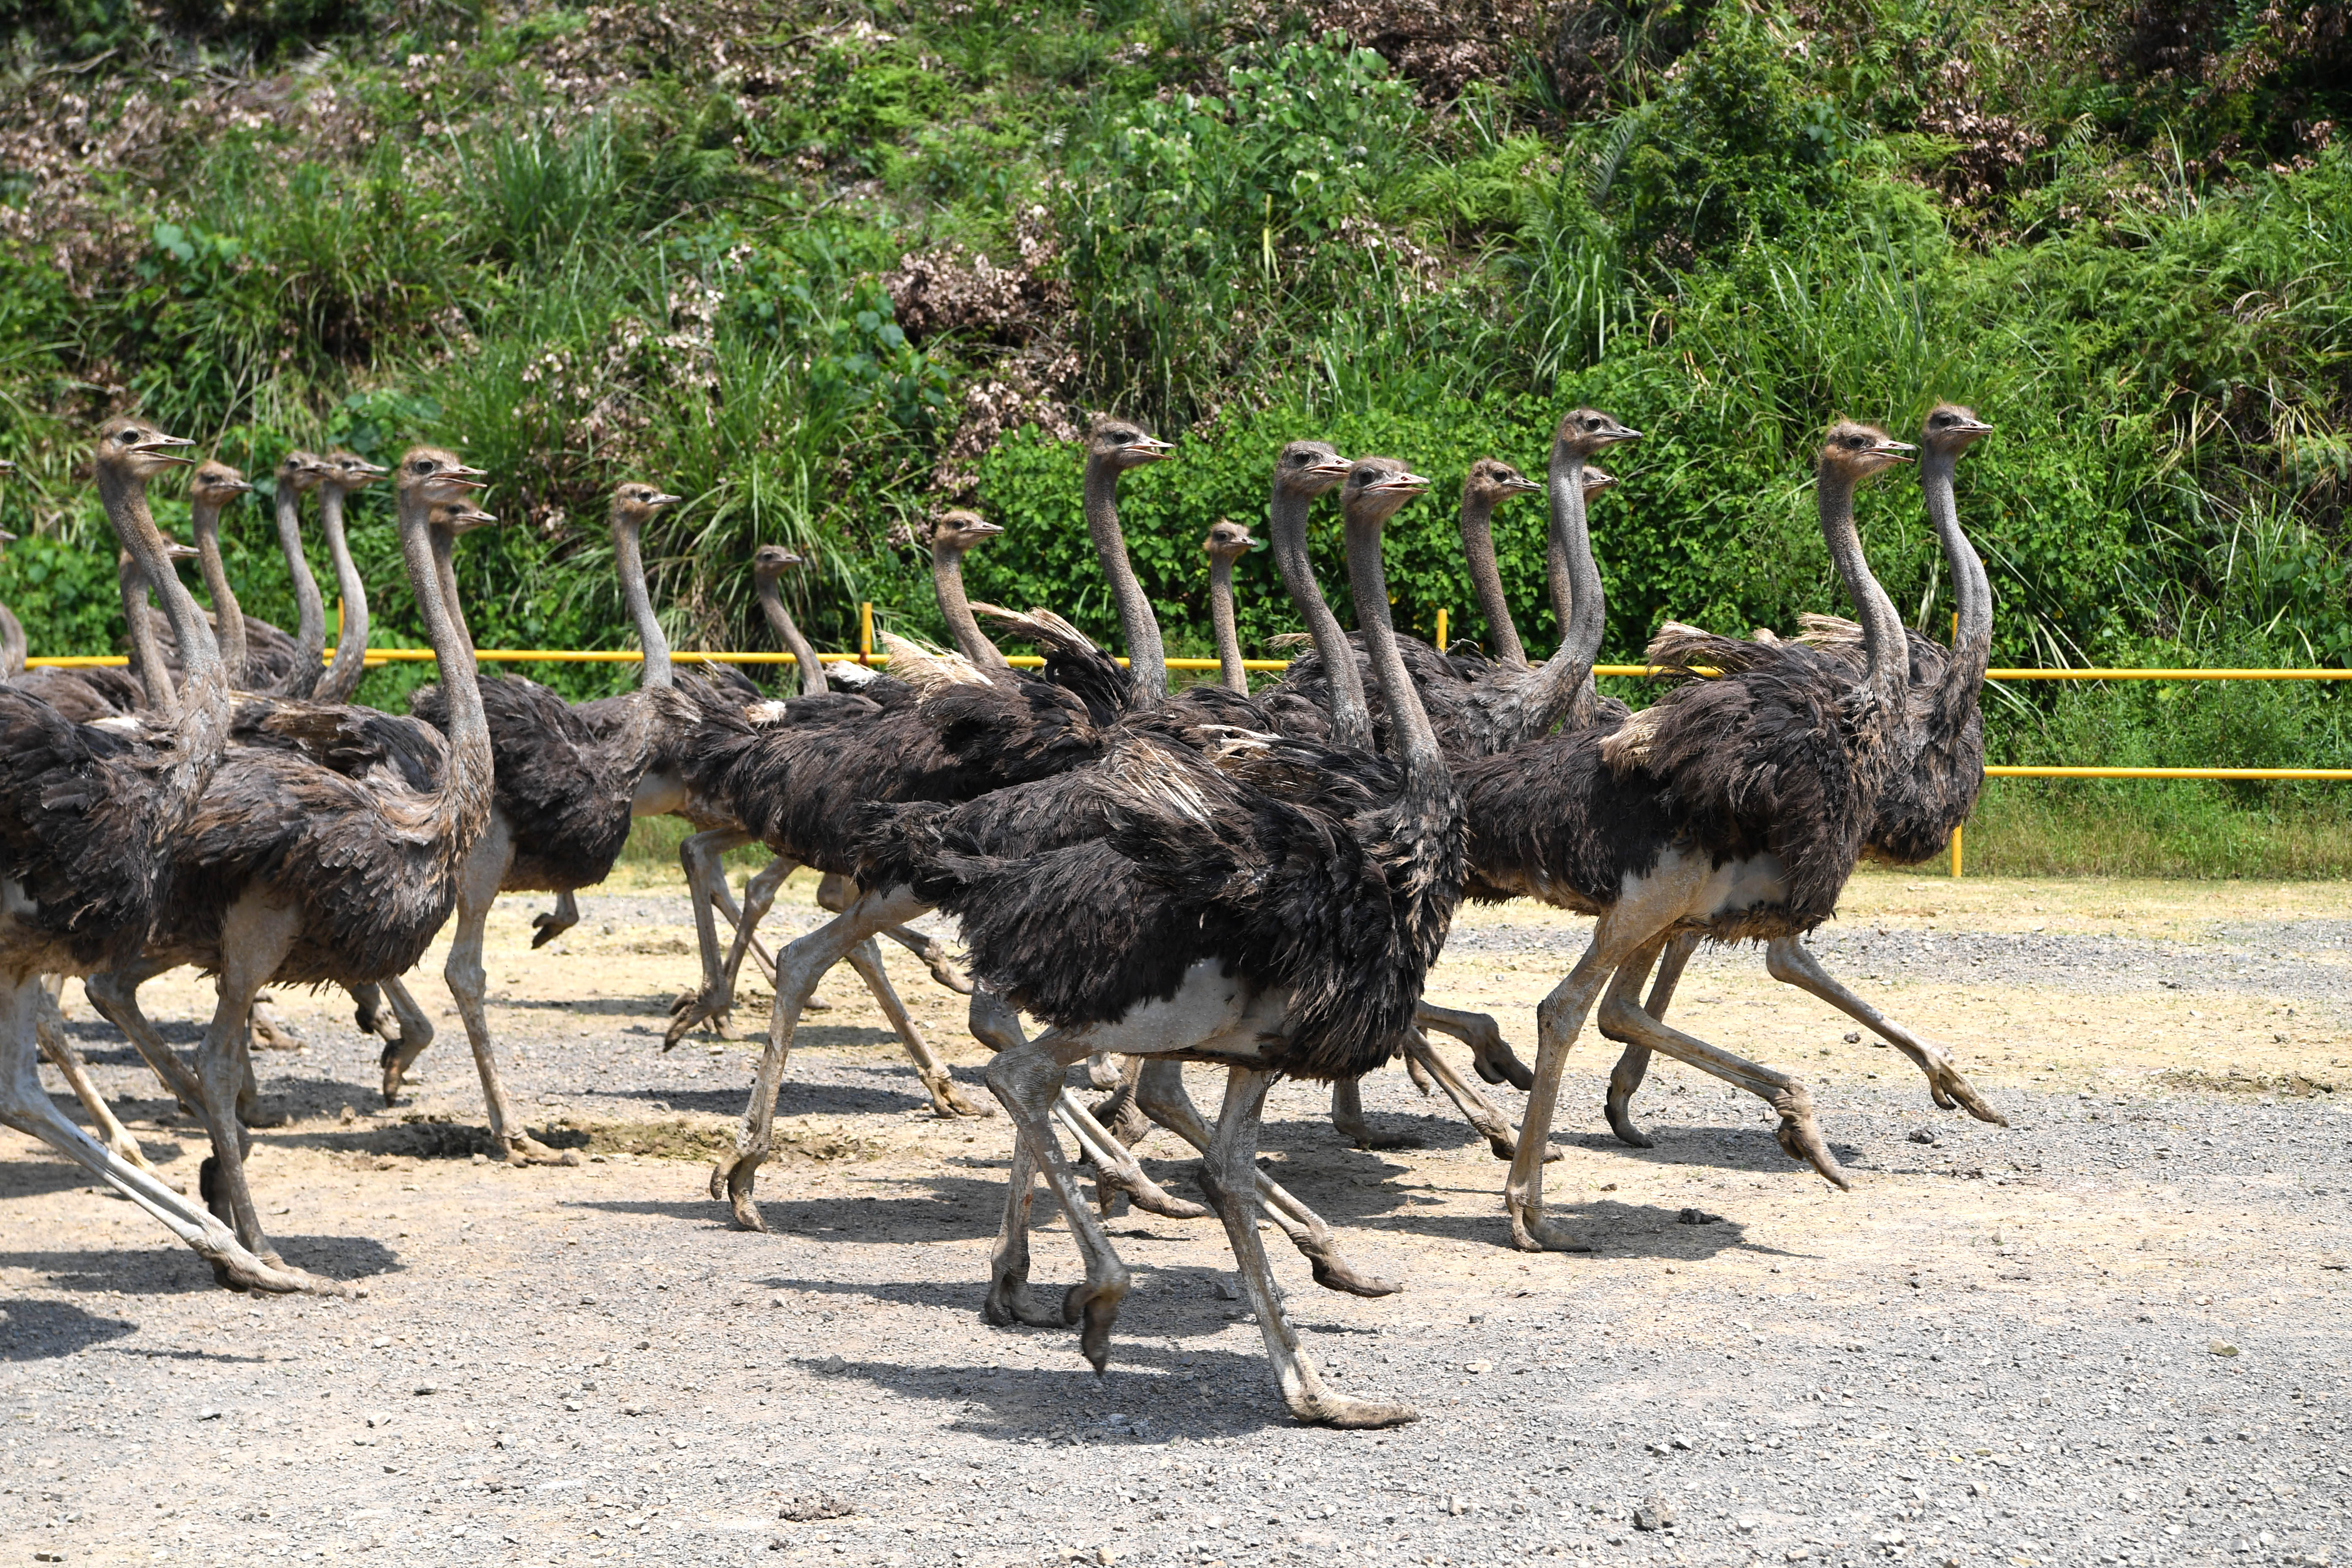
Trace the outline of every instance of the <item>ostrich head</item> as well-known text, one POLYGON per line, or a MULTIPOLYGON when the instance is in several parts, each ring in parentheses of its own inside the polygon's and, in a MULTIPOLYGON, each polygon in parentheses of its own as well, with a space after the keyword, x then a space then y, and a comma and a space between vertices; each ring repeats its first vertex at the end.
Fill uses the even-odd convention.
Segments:
POLYGON ((1920 444, 1925 449, 1940 454, 1948 453, 1955 458, 1963 454, 1980 437, 1993 429, 1992 426, 1980 420, 1966 406, 1944 403, 1932 410, 1926 421, 1920 444))
POLYGON ((1540 492, 1544 488, 1541 483, 1527 479, 1507 464, 1493 458, 1483 458, 1472 464, 1465 482, 1465 502, 1482 501, 1490 507, 1516 495, 1540 492))
POLYGON ((1381 457, 1358 459, 1349 469, 1339 499, 1343 512, 1349 525, 1378 530, 1405 503, 1428 491, 1430 480, 1410 471, 1402 462, 1381 457))
POLYGON ((466 500, 434 501, 427 510, 427 521, 433 528, 452 537, 458 536, 482 526, 498 523, 499 519, 466 500))
POLYGON ((277 469, 277 481, 298 494, 310 490, 330 477, 331 470, 324 460, 306 451, 294 449, 287 454, 277 469))
POLYGON ((1249 531, 1245 525, 1225 519, 1222 519, 1211 528, 1202 546, 1205 553, 1228 563, 1235 561, 1242 555, 1258 548, 1260 543, 1249 531))
POLYGON ((193 466, 196 460, 179 450, 194 445, 192 441, 165 434, 152 423, 134 416, 121 416, 108 421, 99 428, 95 462, 123 476, 142 480, 151 479, 178 466, 193 466))
POLYGON ((1822 473, 1840 472, 1851 482, 1859 482, 1896 465, 1911 462, 1915 447, 1894 439, 1876 426, 1843 420, 1829 430, 1819 458, 1822 473))
POLYGON ((385 474, 387 469, 345 449, 339 449, 328 455, 324 460, 333 482, 347 492, 362 487, 385 474))
POLYGON ((1598 467, 1587 464, 1582 475, 1582 493, 1588 502, 1598 494, 1617 485, 1619 481, 1612 475, 1598 467))
POLYGON ((396 486, 404 497, 412 496, 428 506, 470 502, 472 493, 488 488, 488 475, 482 470, 466 466, 455 454, 441 448, 419 447, 404 454, 398 464, 396 486))
POLYGON ((662 510, 682 503, 685 498, 662 491, 651 485, 630 480, 615 488, 611 507, 611 517, 614 523, 641 528, 662 510))
POLYGON ((1556 428, 1554 439, 1555 452, 1589 458, 1612 446, 1641 437, 1641 432, 1629 428, 1609 415, 1589 407, 1580 407, 1565 414, 1556 428))
POLYGON ((1304 440, 1288 443, 1277 457, 1275 479, 1276 488, 1305 498, 1318 497, 1344 482, 1350 471, 1350 462, 1326 443, 1304 440))
POLYGON ((1003 526, 986 521, 974 512, 965 509, 951 509, 941 513, 932 527, 930 539, 933 550, 945 547, 961 552, 1004 533, 1003 526))
POLYGON ((200 504, 209 505, 217 510, 242 495, 249 493, 253 487, 236 468, 216 460, 210 460, 199 466, 192 476, 190 489, 191 499, 200 504))
POLYGON ((1172 445, 1147 434, 1137 423, 1107 415, 1095 420, 1087 435, 1089 456, 1106 458, 1118 469, 1126 470, 1162 459, 1172 448, 1172 445))
POLYGON ((773 543, 762 543, 754 550, 752 563, 755 579, 764 583, 774 583, 787 571, 807 564, 806 557, 782 545, 773 543))

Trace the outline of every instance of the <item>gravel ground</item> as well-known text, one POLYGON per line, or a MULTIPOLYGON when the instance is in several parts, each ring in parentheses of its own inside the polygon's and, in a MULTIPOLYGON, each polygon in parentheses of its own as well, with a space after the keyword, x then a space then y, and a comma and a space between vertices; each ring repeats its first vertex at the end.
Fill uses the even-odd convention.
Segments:
MULTIPOLYGON (((1597 1251, 1528 1258, 1507 1248, 1499 1163, 1394 1074, 1366 1086, 1374 1120, 1424 1146, 1373 1154, 1339 1144, 1308 1087, 1283 1086, 1268 1110, 1267 1163, 1330 1217, 1359 1260, 1409 1285, 1381 1301, 1322 1293, 1276 1242, 1293 1313, 1339 1386, 1409 1398, 1424 1419, 1387 1434, 1302 1430, 1282 1413, 1214 1225, 1124 1215, 1111 1228, 1139 1279, 1100 1382, 1063 1332, 983 1328, 976 1313, 1006 1160, 1004 1121, 937 1122, 854 980, 835 976, 793 1058, 779 1122, 786 1151, 761 1184, 770 1237, 735 1233, 702 1191, 702 1154, 738 1110, 752 1057, 740 1041, 656 1050, 666 998, 690 976, 680 901, 662 888, 585 899, 583 925, 546 952, 527 950, 529 899, 500 907, 490 968, 511 1083, 548 1138, 584 1151, 581 1167, 514 1171, 476 1158, 478 1094, 453 1018, 411 1104, 377 1109, 373 1058, 337 996, 281 998, 310 1048, 259 1058, 266 1099, 293 1120, 255 1138, 256 1193, 288 1258, 365 1289, 346 1302, 233 1298, 146 1218, 19 1137, 0 1134, 0 1562, 457 1563, 1490 1563, 1547 1555, 1608 1563, 2352 1563, 2352 888, 1936 882, 1869 875, 1818 945, 1833 969, 1947 1041, 2013 1126, 1987 1128, 1932 1110, 1912 1068, 1738 952, 1702 954, 1675 1009, 1685 1027, 1807 1076, 1856 1191, 1840 1194, 1779 1154, 1757 1102, 1664 1065, 1637 1102, 1654 1150, 1616 1145, 1597 1114, 1610 1051, 1588 1039, 1570 1071, 1549 1188, 1597 1251)), ((1581 923, 1515 905, 1465 915, 1432 994, 1493 1012, 1530 1056, 1533 1005, 1581 945, 1581 923)), ((121 1044, 68 993, 92 1068, 168 1174, 191 1183, 199 1148, 121 1044)), ((960 1029, 961 1006, 893 949, 901 991, 976 1091, 983 1057, 960 1029)), ((150 988, 158 1015, 197 1017, 201 993, 182 977, 150 988)), ((1161 1180, 1190 1192, 1190 1163, 1163 1134, 1143 1150, 1161 1180)), ((1076 1277, 1057 1223, 1037 1247, 1040 1281, 1076 1277)), ((814 918, 796 883, 778 935, 814 918)))

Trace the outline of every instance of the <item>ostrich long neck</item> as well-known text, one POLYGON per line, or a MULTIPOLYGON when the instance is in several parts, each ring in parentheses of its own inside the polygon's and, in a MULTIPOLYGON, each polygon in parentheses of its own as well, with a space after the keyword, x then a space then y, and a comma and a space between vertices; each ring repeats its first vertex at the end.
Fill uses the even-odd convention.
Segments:
POLYGON ((27 646, 26 637, 21 623, 5 605, 0 605, 0 681, 12 680, 25 672, 27 646))
POLYGON ((1393 629, 1381 549, 1381 526, 1349 521, 1345 532, 1350 582, 1375 682, 1379 685, 1389 714, 1391 738, 1402 763, 1409 786, 1425 787, 1450 778, 1433 731, 1404 664, 1393 629))
POLYGON ((1130 677, 1140 706, 1152 707, 1166 700, 1168 677, 1163 644, 1154 613, 1135 575, 1128 555, 1117 513, 1116 494, 1120 470, 1108 461, 1090 458, 1086 469, 1084 508, 1088 531, 1117 603, 1129 658, 1130 677))
POLYGON ((321 675, 325 637, 324 606, 305 555, 299 526, 299 492, 282 474, 276 486, 275 514, 280 546, 286 559, 296 598, 298 616, 294 666, 284 690, 289 695, 307 698, 313 692, 321 675))
POLYGON ((1573 674, 1573 686, 1564 690, 1564 721, 1572 728, 1591 723, 1597 711, 1597 690, 1591 672, 1607 626, 1605 591, 1591 551, 1583 485, 1586 457, 1579 451, 1555 451, 1548 474, 1549 512, 1548 558, 1556 555, 1562 567, 1554 579, 1555 608, 1561 616, 1561 646, 1546 667, 1546 677, 1565 682, 1573 674), (1558 596, 1564 589, 1569 602, 1560 605, 1558 596))
POLYGON ((1821 524, 1829 552, 1854 606, 1861 625, 1866 664, 1864 687, 1870 701, 1883 716, 1899 712, 1908 669, 1907 648, 1899 615, 1866 564, 1853 513, 1853 479, 1834 468, 1822 473, 1818 488, 1821 524))
POLYGON ((219 537, 220 504, 200 497, 192 503, 192 531, 217 630, 226 675, 232 687, 243 689, 248 681, 247 628, 241 608, 227 580, 219 537))
POLYGON ((148 583, 135 558, 126 549, 118 561, 119 593, 127 627, 131 668, 143 694, 142 706, 168 721, 178 718, 179 699, 163 662, 149 610, 148 583))
POLYGON ((1958 521, 1954 487, 1958 453, 1931 448, 1922 458, 1920 478, 1928 515, 1940 541, 1952 575, 1959 618, 1952 657, 1946 668, 1940 689, 1948 696, 1972 695, 1979 689, 1989 660, 1993 607, 1988 575, 1979 557, 1958 521))
POLYGON ((804 697, 827 693, 829 687, 820 658, 783 605, 776 579, 763 575, 757 579, 755 591, 763 612, 776 634, 794 658, 800 694, 804 697))
POLYGON ((624 518, 614 521, 615 558, 625 601, 640 639, 645 659, 639 689, 668 689, 675 683, 670 649, 653 608, 642 559, 640 521, 624 518))
POLYGON ((1234 558, 1220 552, 1211 557, 1211 608, 1222 683, 1230 689, 1245 696, 1250 689, 1237 631, 1234 594, 1234 558))
POLYGON ((1458 521, 1469 575, 1498 659, 1509 667, 1526 668, 1528 662, 1502 584, 1491 531, 1492 515, 1498 498, 1489 493, 1465 489, 1458 521))
MULTIPOLYGON (((966 659, 982 668, 1010 668, 1009 662, 1000 649, 982 634, 973 615, 962 583, 961 566, 965 550, 952 543, 940 541, 932 546, 932 574, 936 595, 950 638, 966 659)), ((1129 633, 1130 649, 1135 645, 1129 633)))
POLYGON ((342 605, 342 624, 334 658, 314 692, 319 700, 340 704, 350 701, 362 678, 369 626, 369 609, 363 581, 349 552, 343 524, 341 487, 330 483, 320 486, 320 521, 334 567, 342 605))
MULTIPOLYGON (((226 747, 230 698, 219 648, 212 629, 172 567, 163 540, 148 511, 144 482, 102 463, 98 468, 98 484, 104 508, 123 548, 131 552, 148 581, 155 585, 180 649, 183 681, 175 753, 160 780, 163 796, 181 809, 193 805, 226 747)), ((176 826, 177 811, 158 816, 160 831, 176 826)))
POLYGON ((1269 509, 1269 530, 1277 565, 1286 587, 1307 623, 1309 635, 1324 665, 1330 693, 1332 738, 1335 744, 1355 750, 1370 750, 1373 742, 1373 729, 1368 701, 1354 652, 1336 617, 1320 593, 1308 552, 1307 520, 1312 499, 1277 484, 1269 509))
POLYGON ((486 819, 491 792, 492 753, 471 640, 455 608, 453 537, 430 526, 423 500, 404 494, 398 506, 403 554, 428 641, 436 654, 448 720, 445 730, 450 747, 450 769, 441 793, 440 812, 461 827, 486 819))

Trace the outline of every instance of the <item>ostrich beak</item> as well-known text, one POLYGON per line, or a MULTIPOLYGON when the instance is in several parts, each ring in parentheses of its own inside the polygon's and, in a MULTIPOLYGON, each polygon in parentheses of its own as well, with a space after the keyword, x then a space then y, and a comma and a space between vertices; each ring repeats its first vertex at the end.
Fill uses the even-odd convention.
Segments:
POLYGON ((656 510, 684 503, 686 498, 676 494, 661 493, 651 499, 646 504, 656 510))
POLYGON ((1615 477, 1598 468, 1588 466, 1583 472, 1583 484, 1588 493, 1596 493, 1616 486, 1620 482, 1615 477))
POLYGON ((461 464, 452 468, 446 469, 435 476, 436 479, 451 483, 468 489, 482 490, 489 489, 489 475, 484 470, 461 464))
POLYGON ((1370 491, 1377 493, 1402 493, 1415 495, 1425 492, 1430 487, 1431 481, 1424 477, 1408 471, 1389 477, 1368 488, 1370 491))
POLYGON ((199 552, 194 548, 176 540, 167 540, 165 545, 166 559, 175 563, 197 558, 199 552))
POLYGON ((978 521, 966 525, 969 531, 978 536, 987 538, 1001 536, 1005 531, 1002 525, 983 521, 978 521))
POLYGON ((1174 448, 1172 443, 1147 435, 1141 437, 1133 444, 1135 448, 1144 453, 1149 460, 1158 460, 1167 456, 1174 448))
POLYGON ((385 475, 390 469, 364 459, 353 458, 344 466, 352 474, 361 479, 372 479, 385 475))
POLYGON ((1963 433, 1974 436, 1993 432, 1995 426, 1990 423, 1973 418, 1957 427, 1963 433))
POLYGON ((1889 438, 1881 440, 1871 448, 1872 455, 1881 457, 1895 462, 1907 463, 1914 461, 1912 455, 1917 450, 1915 445, 1889 438))
POLYGON ((158 432, 147 439, 138 443, 134 448, 140 455, 194 467, 198 459, 178 449, 193 447, 195 443, 190 439, 173 437, 158 432))
POLYGON ((248 494, 253 492, 254 487, 250 481, 241 479, 233 480, 220 481, 220 488, 231 494, 248 494))
POLYGON ((1613 430, 1604 433, 1601 438, 1606 444, 1614 444, 1642 438, 1643 433, 1637 430, 1621 425, 1613 430))
POLYGON ((1515 474, 1504 483, 1503 488, 1507 493, 1531 493, 1540 491, 1546 488, 1543 484, 1523 476, 1515 474))
POLYGON ((1330 458, 1318 460, 1308 471, 1313 474, 1343 479, 1352 468, 1351 459, 1336 456, 1330 458))

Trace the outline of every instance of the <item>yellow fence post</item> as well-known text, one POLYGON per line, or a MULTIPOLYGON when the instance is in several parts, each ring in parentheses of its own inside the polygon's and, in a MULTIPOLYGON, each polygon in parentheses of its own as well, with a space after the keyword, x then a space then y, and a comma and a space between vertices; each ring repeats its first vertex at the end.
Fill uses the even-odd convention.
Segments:
POLYGON ((1963 863, 1963 830, 1961 826, 1956 825, 1950 837, 1950 876, 1955 879, 1961 879, 1963 863))
POLYGON ((859 663, 869 664, 872 658, 874 628, 873 605, 870 602, 862 602, 860 605, 860 644, 859 663))
POLYGON ((1435 647, 1442 653, 1449 645, 1448 610, 1441 606, 1435 611, 1435 647))

